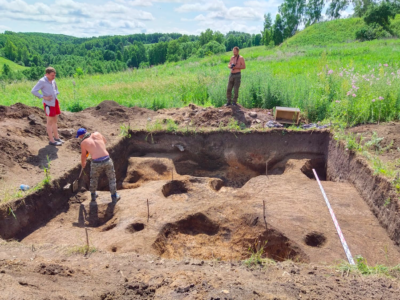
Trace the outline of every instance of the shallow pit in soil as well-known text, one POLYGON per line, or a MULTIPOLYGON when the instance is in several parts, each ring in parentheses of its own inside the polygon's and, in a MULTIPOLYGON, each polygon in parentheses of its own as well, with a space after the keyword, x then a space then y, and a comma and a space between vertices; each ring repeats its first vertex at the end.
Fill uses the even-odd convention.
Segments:
MULTIPOLYGON (((200 259, 245 260, 255 252, 263 252, 262 256, 279 261, 290 260, 305 262, 333 261, 343 258, 343 251, 313 173, 313 168, 323 182, 353 254, 361 254, 373 263, 383 259, 380 249, 386 249, 394 259, 399 252, 355 188, 351 184, 330 181, 340 171, 332 171, 338 162, 329 160, 330 136, 326 133, 286 133, 276 132, 248 134, 216 133, 188 136, 177 134, 153 134, 152 140, 147 138, 147 133, 132 133, 132 138, 125 140, 112 151, 121 201, 114 206, 110 204, 107 179, 104 175, 99 182, 99 199, 95 206, 87 200, 80 203, 67 202, 60 211, 53 211, 53 218, 35 230, 22 227, 14 234, 27 243, 43 242, 54 236, 54 243, 75 244, 83 226, 94 227, 89 236, 94 246, 109 252, 125 252, 150 253, 171 259, 196 258, 200 259), (370 235, 380 238, 375 243, 376 247, 365 249, 365 243, 371 243, 370 235), (354 229, 351 225, 355 218, 358 222, 354 229), (264 221, 263 202, 266 208, 264 221)), ((89 192, 82 192, 80 199, 89 199, 89 192)), ((89 182, 84 178, 80 184, 88 189, 89 182)))

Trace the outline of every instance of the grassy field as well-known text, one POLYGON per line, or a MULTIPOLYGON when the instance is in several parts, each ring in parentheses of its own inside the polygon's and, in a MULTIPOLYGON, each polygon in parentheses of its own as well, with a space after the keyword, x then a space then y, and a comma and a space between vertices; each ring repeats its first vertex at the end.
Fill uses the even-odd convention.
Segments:
MULTIPOLYGON (((310 121, 334 121, 349 125, 359 123, 394 120, 400 118, 400 40, 396 39, 365 42, 343 43, 320 46, 303 45, 299 42, 291 43, 297 39, 297 35, 281 46, 270 49, 263 47, 244 48, 240 53, 245 57, 247 68, 242 73, 242 84, 240 89, 239 102, 246 107, 272 108, 276 106, 286 106, 299 107, 310 121)), ((136 106, 157 109, 182 106, 192 103, 205 106, 209 105, 220 106, 224 104, 226 99, 226 88, 229 71, 227 66, 231 53, 167 64, 147 69, 130 70, 125 72, 105 75, 85 76, 81 78, 59 79, 61 109, 75 111, 95 105, 104 100, 114 100, 127 107, 136 106)), ((24 81, 0 86, 3 96, 1 101, 4 106, 18 102, 41 107, 41 102, 29 93, 35 82, 24 81)), ((316 25, 328 26, 324 23, 316 25)))
POLYGON ((8 64, 10 67, 12 71, 21 71, 27 68, 23 66, 21 66, 5 58, 1 57, 0 58, 0 74, 2 74, 3 70, 3 66, 4 64, 8 64))
POLYGON ((333 43, 342 43, 351 42, 355 40, 355 33, 364 26, 364 21, 360 18, 351 18, 347 19, 340 19, 318 23, 312 26, 306 28, 298 33, 290 39, 284 43, 291 46, 318 45, 325 45, 333 43))

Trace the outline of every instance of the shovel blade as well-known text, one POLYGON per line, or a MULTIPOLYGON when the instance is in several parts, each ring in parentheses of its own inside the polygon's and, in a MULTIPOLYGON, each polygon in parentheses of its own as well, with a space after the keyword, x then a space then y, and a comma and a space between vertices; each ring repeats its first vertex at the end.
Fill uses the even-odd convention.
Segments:
POLYGON ((79 186, 78 181, 79 180, 75 180, 72 185, 72 191, 75 192, 77 191, 79 186))

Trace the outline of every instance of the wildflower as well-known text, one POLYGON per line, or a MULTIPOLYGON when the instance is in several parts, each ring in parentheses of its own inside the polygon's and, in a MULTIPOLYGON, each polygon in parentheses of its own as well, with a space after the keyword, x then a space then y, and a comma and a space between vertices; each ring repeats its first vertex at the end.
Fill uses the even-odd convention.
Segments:
POLYGON ((372 99, 372 102, 375 102, 375 99, 372 99))
POLYGON ((379 78, 376 78, 376 80, 379 80, 379 78))
POLYGON ((385 67, 388 67, 388 64, 384 64, 385 67))
POLYGON ((400 75, 400 70, 399 71, 398 69, 397 74, 400 75))
POLYGON ((351 88, 356 89, 356 86, 354 85, 351 86, 353 87, 351 88))
POLYGON ((333 70, 329 70, 328 73, 329 75, 333 73, 333 70))
POLYGON ((380 62, 379 66, 381 67, 382 65, 380 62))
POLYGON ((339 103, 342 101, 337 100, 334 102, 339 103))
POLYGON ((352 94, 353 97, 356 97, 356 94, 352 94))
POLYGON ((347 92, 347 96, 348 96, 352 93, 350 92, 351 91, 347 92))
POLYGON ((346 151, 348 151, 348 148, 346 148, 346 151))
POLYGON ((379 99, 380 100, 384 100, 384 98, 380 96, 379 99))
POLYGON ((339 76, 343 77, 343 72, 341 72, 340 71, 339 76))
POLYGON ((393 73, 392 71, 391 75, 395 75, 394 71, 393 73))

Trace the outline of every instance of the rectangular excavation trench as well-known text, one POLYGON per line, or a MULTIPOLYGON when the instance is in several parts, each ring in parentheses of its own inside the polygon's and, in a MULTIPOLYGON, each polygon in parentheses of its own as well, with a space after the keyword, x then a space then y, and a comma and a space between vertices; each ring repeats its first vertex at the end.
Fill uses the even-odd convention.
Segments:
MULTIPOLYGON (((253 178, 260 178, 267 173, 267 178, 271 178, 271 184, 282 184, 276 180, 280 176, 289 182, 299 177, 313 179, 312 171, 314 167, 322 180, 340 183, 350 183, 364 200, 392 241, 398 246, 400 239, 400 226, 397 201, 385 206, 385 200, 394 193, 387 179, 375 176, 364 162, 347 151, 342 146, 332 139, 329 132, 293 132, 282 130, 268 132, 248 133, 214 132, 198 134, 132 132, 131 138, 127 138, 110 150, 115 166, 118 188, 133 189, 153 180, 173 180, 170 185, 164 185, 163 192, 165 197, 185 191, 186 187, 175 183, 177 176, 187 175, 197 177, 207 177, 221 179, 214 182, 218 190, 224 185, 227 189, 240 190, 253 178), (173 162, 176 171, 168 169, 164 163, 152 164, 156 178, 151 178, 139 170, 129 173, 129 158, 139 158, 160 161, 167 159, 173 162)), ((62 187, 78 176, 79 165, 55 182, 53 186, 2 207, 0 211, 0 237, 6 240, 13 239, 22 240, 45 225, 62 212, 67 212, 74 195, 71 191, 62 191, 62 187), (16 218, 9 214, 8 206, 12 208, 16 218)), ((176 228, 188 221, 180 221, 163 227, 164 232, 155 242, 155 248, 163 247, 166 233, 172 228, 176 228)), ((319 237, 311 231, 303 237, 307 245, 321 242, 319 237)), ((99 190, 108 191, 108 184, 105 175, 99 182, 99 190)), ((267 190, 271 194, 253 196, 268 199, 274 191, 267 190)), ((81 183, 83 187, 88 187, 89 183, 87 176, 81 183)), ((318 250, 311 249, 309 256, 318 250)), ((322 195, 316 195, 314 190, 315 197, 320 197, 323 203, 322 195)), ((131 228, 142 227, 141 223, 131 228)), ((196 218, 193 224, 200 224, 196 218)), ((159 250, 160 256, 166 250, 159 250)), ((89 173, 89 165, 84 172, 89 173)), ((109 229, 117 225, 110 224, 109 229)), ((229 230, 224 228, 226 236, 229 230)))

